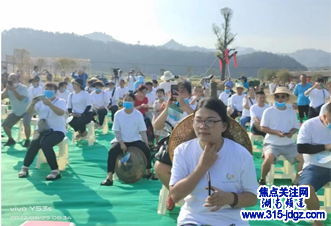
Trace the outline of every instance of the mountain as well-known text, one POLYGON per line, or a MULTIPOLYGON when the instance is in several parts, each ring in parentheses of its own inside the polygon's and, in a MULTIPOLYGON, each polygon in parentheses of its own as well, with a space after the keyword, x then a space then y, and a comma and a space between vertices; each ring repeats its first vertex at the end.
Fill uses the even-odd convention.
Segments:
POLYGON ((323 51, 324 50, 308 49, 302 49, 304 50, 299 50, 293 53, 287 54, 285 54, 295 59, 300 63, 310 68, 316 68, 331 67, 331 53, 323 51))
POLYGON ((115 39, 111 36, 104 33, 98 32, 94 32, 92 33, 83 35, 83 36, 93 40, 100 41, 105 42, 103 43, 112 42, 121 42, 115 39))
MULTIPOLYGON (((173 74, 184 75, 190 71, 197 75, 203 75, 213 62, 216 62, 209 73, 220 74, 220 68, 213 52, 180 51, 152 46, 134 45, 117 42, 106 42, 95 41, 88 38, 71 33, 54 33, 22 28, 17 28, 4 31, 0 34, 2 39, 1 45, 2 51, 1 53, 2 59, 6 60, 6 55, 13 55, 14 49, 26 49, 32 57, 49 57, 58 58, 62 57, 73 58, 90 59, 93 67, 93 73, 100 71, 109 72, 111 68, 120 68, 125 72, 133 68, 140 70, 147 74, 160 74, 160 69, 170 70, 173 74)), ((270 53, 262 52, 256 52, 244 55, 238 55, 237 59, 238 65, 236 69, 232 59, 229 65, 231 77, 238 77, 240 73, 248 77, 256 77, 257 73, 260 68, 270 68, 274 69, 287 68, 290 70, 307 70, 307 68, 289 56, 282 56, 270 53)))

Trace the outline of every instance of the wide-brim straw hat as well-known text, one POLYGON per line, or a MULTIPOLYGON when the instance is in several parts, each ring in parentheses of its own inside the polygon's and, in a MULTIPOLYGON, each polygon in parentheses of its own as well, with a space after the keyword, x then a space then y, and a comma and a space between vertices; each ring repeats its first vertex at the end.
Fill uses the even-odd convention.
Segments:
MULTIPOLYGON (((171 133, 169 140, 168 146, 169 154, 171 161, 173 161, 174 151, 177 146, 185 142, 193 139, 197 137, 196 136, 193 126, 193 120, 194 116, 195 115, 191 114, 185 118, 177 124, 173 131, 171 133)), ((229 116, 228 117, 229 125, 228 129, 230 134, 233 136, 235 142, 238 143, 244 147, 252 154, 252 145, 249 137, 245 129, 236 121, 229 116)), ((229 138, 231 137, 223 136, 225 138, 229 138)))
POLYGON ((164 81, 165 81, 169 80, 174 79, 174 75, 169 71, 165 71, 163 75, 163 77, 162 75, 160 79, 164 81))
POLYGON ((273 103, 275 102, 274 95, 277 94, 288 94, 289 96, 289 100, 285 103, 292 103, 296 102, 297 98, 296 96, 290 93, 286 87, 277 87, 275 91, 275 93, 268 95, 266 99, 268 103, 273 103))
POLYGON ((237 94, 237 88, 243 88, 244 89, 243 92, 246 92, 247 90, 247 88, 243 86, 245 85, 241 83, 236 83, 235 87, 234 88, 234 89, 237 94))
POLYGON ((99 86, 104 87, 104 86, 103 82, 99 81, 98 81, 94 83, 93 82, 92 87, 99 86))

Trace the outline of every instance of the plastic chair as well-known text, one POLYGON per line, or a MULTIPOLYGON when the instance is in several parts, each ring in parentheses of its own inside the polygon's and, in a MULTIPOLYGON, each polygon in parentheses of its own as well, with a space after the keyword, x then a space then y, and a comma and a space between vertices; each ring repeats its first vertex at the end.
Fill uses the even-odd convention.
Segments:
POLYGON ((266 179, 267 186, 268 185, 273 185, 274 179, 291 179, 292 181, 293 182, 296 176, 295 170, 294 169, 294 165, 291 165, 283 156, 279 156, 279 160, 282 160, 283 162, 283 167, 276 167, 274 163, 273 165, 272 163, 270 171, 267 176, 266 179), (276 173, 276 171, 278 171, 279 171, 283 173, 284 174, 276 173))
POLYGON ((319 200, 323 202, 323 206, 322 204, 320 207, 321 210, 325 210, 327 213, 331 213, 331 182, 327 183, 323 188, 324 188, 324 195, 319 195, 317 196, 319 200))
MULTIPOLYGON (((87 136, 83 138, 80 139, 84 140, 88 140, 88 146, 92 146, 94 144, 95 140, 95 135, 94 122, 92 121, 86 125, 88 132, 87 136)), ((74 132, 72 138, 72 144, 75 144, 76 142, 76 141, 75 137, 78 132, 74 132)))
POLYGON ((6 119, 9 113, 9 109, 8 105, 1 105, 1 119, 4 119, 2 120, 6 119))
POLYGON ((109 132, 108 123, 108 117, 106 117, 105 116, 104 121, 102 126, 103 134, 107 134, 109 132))
MULTIPOLYGON (((166 211, 166 201, 169 195, 169 191, 163 184, 159 194, 159 200, 157 212, 160 215, 165 215, 166 211)), ((182 200, 178 203, 176 203, 176 206, 183 206, 185 202, 186 201, 182 200)))
MULTIPOLYGON (((57 160, 58 166, 60 171, 64 171, 66 167, 66 165, 69 165, 69 161, 68 146, 68 139, 66 136, 60 143, 55 146, 58 146, 59 148, 59 152, 56 153, 57 160)), ((44 154, 42 150, 40 148, 37 160, 36 167, 38 169, 40 168, 40 164, 45 163, 47 163, 47 161, 44 154)))
MULTIPOLYGON (((20 141, 21 138, 25 138, 26 140, 24 129, 23 123, 23 119, 20 119, 19 122, 18 126, 19 128, 18 134, 17 141, 20 141)), ((30 138, 31 137, 33 137, 35 129, 36 129, 38 125, 38 120, 40 119, 36 118, 32 118, 31 121, 30 125, 34 126, 33 127, 31 130, 30 138)))
POLYGON ((254 142, 257 141, 262 141, 263 144, 264 140, 264 137, 260 135, 258 135, 252 134, 251 132, 247 134, 249 135, 252 145, 253 149, 253 152, 263 152, 263 150, 262 149, 258 149, 256 145, 254 145, 254 142))
POLYGON ((20 225, 23 226, 77 226, 74 223, 70 222, 51 221, 27 221, 20 225))

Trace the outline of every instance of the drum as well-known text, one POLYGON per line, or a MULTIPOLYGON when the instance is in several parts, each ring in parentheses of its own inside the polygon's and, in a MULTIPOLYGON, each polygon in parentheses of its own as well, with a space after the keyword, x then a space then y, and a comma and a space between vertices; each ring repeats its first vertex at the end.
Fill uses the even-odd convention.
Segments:
POLYGON ((139 148, 132 146, 127 148, 129 153, 130 151, 130 158, 124 163, 121 162, 123 155, 120 155, 117 157, 115 169, 116 174, 120 180, 128 184, 137 182, 138 181, 144 176, 146 170, 147 160, 144 154, 139 148))

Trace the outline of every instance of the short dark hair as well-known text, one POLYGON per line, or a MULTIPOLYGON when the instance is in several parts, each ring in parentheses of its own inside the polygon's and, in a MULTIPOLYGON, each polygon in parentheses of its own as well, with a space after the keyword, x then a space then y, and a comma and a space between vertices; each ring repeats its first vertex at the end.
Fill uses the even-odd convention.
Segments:
POLYGON ((157 89, 156 93, 161 92, 164 94, 165 94, 165 92, 163 88, 158 88, 160 89, 157 89))
POLYGON ((180 82, 179 81, 178 86, 184 86, 184 87, 188 92, 190 95, 192 92, 192 87, 190 83, 186 81, 182 82, 180 82))
POLYGON ((129 98, 130 96, 133 100, 134 102, 135 100, 135 95, 134 94, 130 92, 131 93, 126 93, 123 99, 128 96, 129 98))
POLYGON ((158 81, 156 80, 152 80, 152 83, 158 84, 158 81))
POLYGON ((95 82, 93 80, 89 80, 88 83, 89 84, 91 85, 95 82))
POLYGON ((59 90, 58 89, 57 85, 54 83, 46 83, 45 85, 45 89, 46 87, 50 88, 54 88, 55 91, 59 90))
POLYGON ((323 83, 324 81, 324 79, 322 78, 318 78, 317 77, 316 82, 323 83))
POLYGON ((273 75, 272 80, 277 78, 277 76, 274 76, 273 75))
POLYGON ((264 91, 259 91, 255 94, 258 95, 265 95, 264 91))
POLYGON ((152 86, 153 85, 152 82, 146 82, 145 85, 149 85, 152 86))
MULTIPOLYGON (((328 111, 329 114, 331 114, 331 102, 329 102, 326 106, 325 111, 328 111)), ((324 113, 326 112, 321 112, 324 113)))
POLYGON ((64 86, 65 85, 69 85, 65 82, 60 82, 58 85, 58 89, 64 86))
POLYGON ((142 84, 138 86, 137 91, 143 91, 145 88, 147 91, 147 87, 144 85, 142 84))
POLYGON ((34 71, 37 67, 38 69, 38 66, 34 66, 34 71))
POLYGON ((301 76, 307 77, 307 75, 305 74, 301 74, 301 76))

